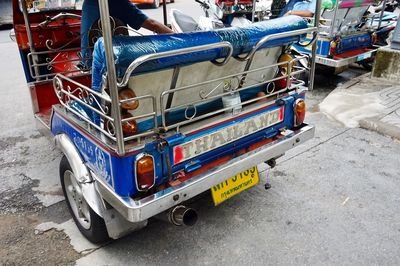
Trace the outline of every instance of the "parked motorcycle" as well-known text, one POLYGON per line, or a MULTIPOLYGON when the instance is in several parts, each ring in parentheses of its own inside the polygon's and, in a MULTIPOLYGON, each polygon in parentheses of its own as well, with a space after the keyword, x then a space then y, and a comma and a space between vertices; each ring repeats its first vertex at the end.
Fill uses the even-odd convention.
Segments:
POLYGON ((182 32, 204 30, 209 30, 233 26, 236 27, 241 27, 249 25, 253 22, 263 20, 269 15, 269 12, 272 1, 268 0, 260 0, 258 1, 250 0, 194 0, 200 5, 204 12, 204 16, 199 17, 199 22, 197 22, 191 17, 184 14, 180 11, 173 8, 170 13, 172 29, 177 32, 182 32))

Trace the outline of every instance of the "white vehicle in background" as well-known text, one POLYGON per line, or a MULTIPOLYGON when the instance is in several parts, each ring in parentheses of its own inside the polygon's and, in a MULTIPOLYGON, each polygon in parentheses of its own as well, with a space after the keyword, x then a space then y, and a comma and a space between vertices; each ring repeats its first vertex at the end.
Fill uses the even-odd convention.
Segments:
POLYGON ((12 23, 12 4, 11 0, 0 0, 0 26, 7 25, 11 25, 12 23))

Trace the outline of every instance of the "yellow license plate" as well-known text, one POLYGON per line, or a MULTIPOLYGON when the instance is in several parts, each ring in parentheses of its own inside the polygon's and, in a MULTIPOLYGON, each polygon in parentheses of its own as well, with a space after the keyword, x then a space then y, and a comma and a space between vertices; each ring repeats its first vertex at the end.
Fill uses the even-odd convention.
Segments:
POLYGON ((257 166, 254 167, 234 176, 211 188, 212 196, 215 206, 221 203, 239 193, 245 190, 258 184, 259 180, 259 176, 257 166))

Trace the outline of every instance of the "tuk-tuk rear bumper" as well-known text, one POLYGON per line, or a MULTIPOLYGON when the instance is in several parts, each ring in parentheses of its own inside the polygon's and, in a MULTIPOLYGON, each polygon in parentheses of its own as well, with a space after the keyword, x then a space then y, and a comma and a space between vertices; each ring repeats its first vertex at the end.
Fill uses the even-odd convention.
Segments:
POLYGON ((129 197, 122 197, 116 194, 109 185, 108 185, 101 179, 94 176, 96 183, 97 189, 103 199, 116 209, 121 215, 131 222, 137 222, 144 221, 176 205, 204 192, 214 186, 233 176, 238 173, 246 170, 256 165, 280 156, 292 148, 299 145, 312 138, 313 138, 315 130, 313 126, 306 125, 295 131, 284 132, 281 138, 245 154, 233 159, 228 162, 190 179, 174 187, 171 187, 139 200, 135 200, 129 197))
POLYGON ((376 55, 377 49, 372 49, 372 50, 358 54, 344 58, 338 59, 333 59, 325 57, 319 56, 316 57, 316 63, 318 64, 336 68, 345 67, 343 66, 348 66, 353 63, 355 63, 371 58, 376 55))

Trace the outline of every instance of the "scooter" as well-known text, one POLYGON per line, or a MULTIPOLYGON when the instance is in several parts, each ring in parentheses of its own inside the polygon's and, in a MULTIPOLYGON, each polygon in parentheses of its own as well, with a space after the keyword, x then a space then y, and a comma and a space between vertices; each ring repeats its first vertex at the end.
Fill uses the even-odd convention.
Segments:
POLYGON ((259 10, 256 12, 253 0, 237 0, 233 1, 229 0, 195 0, 200 5, 204 12, 204 16, 199 17, 199 22, 197 22, 191 17, 176 9, 171 9, 170 14, 172 29, 176 32, 184 32, 210 30, 228 27, 241 27, 249 25, 254 21, 257 16, 259 17, 267 13, 265 5, 259 6, 259 10))

